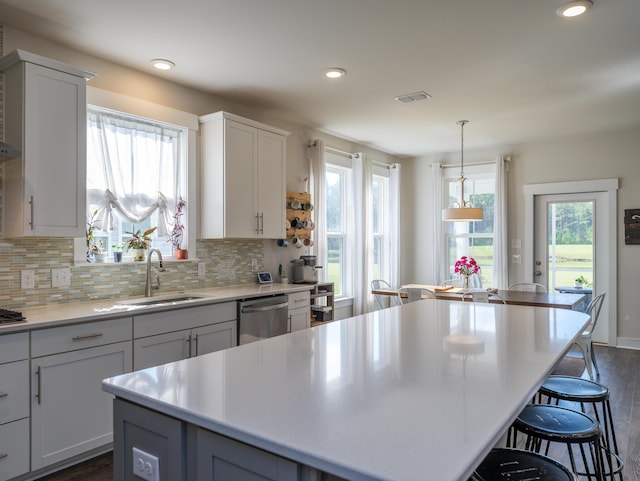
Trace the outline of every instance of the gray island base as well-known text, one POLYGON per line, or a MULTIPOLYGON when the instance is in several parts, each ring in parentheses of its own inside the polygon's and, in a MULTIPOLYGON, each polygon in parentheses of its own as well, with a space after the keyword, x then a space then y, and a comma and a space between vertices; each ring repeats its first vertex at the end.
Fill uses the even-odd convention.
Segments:
POLYGON ((103 389, 114 395, 114 464, 116 480, 134 480, 134 447, 158 459, 159 480, 183 481, 270 480, 386 480, 457 481, 467 479, 513 421, 589 321, 588 315, 571 310, 434 300, 430 299, 399 306, 229 349, 109 378, 103 381, 103 389))

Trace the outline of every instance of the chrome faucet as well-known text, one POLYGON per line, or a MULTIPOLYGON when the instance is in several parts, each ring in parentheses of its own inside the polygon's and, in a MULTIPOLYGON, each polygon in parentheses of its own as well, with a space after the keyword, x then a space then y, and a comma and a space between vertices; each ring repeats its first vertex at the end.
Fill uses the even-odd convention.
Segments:
POLYGON ((159 272, 164 272, 165 270, 163 266, 163 260, 161 252, 157 249, 153 248, 155 249, 150 249, 147 257, 146 276, 145 297, 151 297, 153 289, 160 289, 160 278, 158 273, 157 280, 157 285, 154 286, 151 279, 151 263, 152 255, 154 252, 157 254, 159 265, 159 272))

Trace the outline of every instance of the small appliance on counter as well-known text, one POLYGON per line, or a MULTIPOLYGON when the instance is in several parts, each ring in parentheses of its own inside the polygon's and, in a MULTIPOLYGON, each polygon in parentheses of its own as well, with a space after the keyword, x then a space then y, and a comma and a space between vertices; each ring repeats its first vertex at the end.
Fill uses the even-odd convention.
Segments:
POLYGON ((292 281, 294 283, 305 283, 314 284, 318 282, 317 270, 322 267, 316 265, 316 256, 310 255, 302 255, 299 259, 295 259, 290 262, 293 264, 292 281))

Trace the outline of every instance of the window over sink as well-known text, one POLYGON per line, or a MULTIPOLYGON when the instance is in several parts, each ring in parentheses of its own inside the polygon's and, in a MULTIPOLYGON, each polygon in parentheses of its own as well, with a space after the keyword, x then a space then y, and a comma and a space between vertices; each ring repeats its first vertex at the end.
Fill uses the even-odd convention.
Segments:
POLYGON ((167 240, 167 235, 173 228, 173 216, 179 198, 186 194, 186 162, 184 148, 186 129, 120 112, 90 106, 87 115, 87 203, 89 216, 96 212, 98 230, 95 234, 95 242, 108 252, 125 242, 130 235, 126 232, 145 231, 153 226, 158 228, 151 234, 152 246, 168 256, 173 255, 173 247, 167 240))

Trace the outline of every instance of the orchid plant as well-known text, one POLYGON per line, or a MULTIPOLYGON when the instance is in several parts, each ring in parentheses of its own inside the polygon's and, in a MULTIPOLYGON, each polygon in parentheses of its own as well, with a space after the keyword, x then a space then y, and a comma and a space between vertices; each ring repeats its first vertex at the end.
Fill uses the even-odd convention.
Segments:
POLYGON ((454 271, 456 274, 460 274, 465 277, 468 277, 476 273, 480 270, 480 266, 477 265, 476 260, 471 257, 463 256, 457 260, 454 266, 454 271))
POLYGON ((181 218, 184 214, 183 210, 186 204, 183 198, 180 196, 176 205, 176 210, 173 216, 174 222, 173 228, 171 232, 168 237, 168 241, 172 244, 175 250, 181 249, 185 226, 182 223, 181 218))

